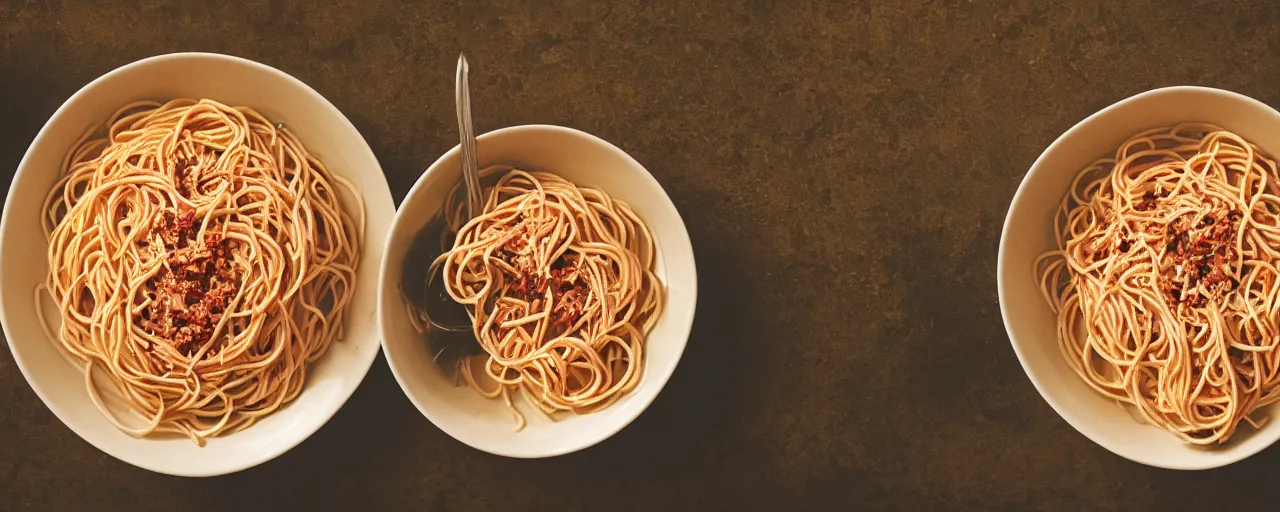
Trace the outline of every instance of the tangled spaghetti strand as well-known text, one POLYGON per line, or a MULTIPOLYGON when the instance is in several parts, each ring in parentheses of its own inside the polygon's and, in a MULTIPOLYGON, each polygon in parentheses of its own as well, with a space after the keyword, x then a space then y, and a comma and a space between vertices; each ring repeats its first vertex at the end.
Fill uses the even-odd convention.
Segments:
MULTIPOLYGON (((471 387, 490 399, 502 396, 513 411, 510 392, 517 391, 546 416, 561 410, 584 414, 607 407, 635 388, 641 380, 645 338, 663 309, 663 288, 653 271, 657 251, 649 230, 628 205, 597 190, 577 186, 553 174, 496 166, 481 171, 486 177, 502 173, 495 185, 486 189, 483 213, 463 224, 462 207, 452 194, 446 208, 451 233, 456 232, 452 248, 434 261, 432 272, 441 272, 448 295, 468 309, 476 336, 487 355, 459 362, 458 372, 471 387), (487 390, 483 379, 497 383, 487 390)), ((516 410, 518 429, 524 427, 524 417, 516 410)))
POLYGON ((1210 446, 1227 442, 1241 421, 1259 425, 1249 415, 1280 398, 1280 325, 1276 324, 1280 306, 1280 203, 1275 162, 1239 136, 1210 125, 1185 124, 1143 132, 1124 142, 1113 159, 1098 160, 1079 173, 1055 215, 1054 230, 1059 249, 1042 254, 1034 263, 1042 291, 1058 318, 1057 331, 1061 353, 1081 379, 1102 395, 1133 408, 1143 420, 1168 430, 1187 443, 1210 446))
POLYGON ((291 133, 247 107, 231 107, 209 100, 180 99, 166 103, 140 102, 121 107, 109 120, 104 138, 86 134, 64 160, 60 178, 46 199, 42 224, 47 238, 50 273, 43 287, 58 306, 62 325, 53 330, 41 315, 47 332, 83 370, 91 398, 105 416, 121 430, 137 438, 157 433, 178 433, 203 446, 206 438, 238 431, 295 399, 304 387, 308 364, 318 360, 343 333, 343 312, 351 300, 364 225, 364 203, 352 184, 329 172, 291 133), (102 375, 128 407, 143 418, 142 426, 128 426, 105 400, 95 375, 102 375), (343 209, 335 185, 347 188, 355 199, 356 221, 343 209))

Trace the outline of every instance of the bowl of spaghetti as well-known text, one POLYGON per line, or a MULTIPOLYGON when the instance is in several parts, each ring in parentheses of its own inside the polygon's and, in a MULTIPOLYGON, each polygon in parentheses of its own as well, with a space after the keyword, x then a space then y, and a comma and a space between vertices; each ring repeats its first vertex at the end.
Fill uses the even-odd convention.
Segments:
POLYGON ((469 218, 464 212, 459 150, 456 146, 427 169, 403 201, 387 241, 380 280, 379 317, 386 359, 406 395, 430 421, 458 440, 483 451, 506 456, 528 458, 560 455, 592 446, 625 427, 653 401, 676 368, 691 329, 696 301, 696 270, 689 237, 678 212, 657 181, 640 164, 618 148, 592 135, 564 127, 537 125, 505 128, 477 137, 482 190, 480 203, 469 218), (462 322, 455 331, 441 330, 441 315, 423 308, 414 298, 435 289, 434 297, 455 307, 462 322), (440 341, 450 335, 462 338, 462 348, 440 341), (424 238, 433 249, 423 253, 414 249, 424 238))
POLYGON ((1142 93, 1105 108, 1071 128, 1046 149, 1024 177, 1006 217, 999 250, 998 285, 1002 314, 1011 343, 1031 381, 1050 405, 1078 431, 1110 451, 1143 464, 1174 469, 1203 469, 1227 465, 1256 453, 1280 439, 1280 411, 1273 405, 1280 397, 1280 181, 1275 158, 1280 154, 1280 113, 1265 104, 1235 93, 1202 87, 1173 87, 1142 93))
POLYGON ((350 122, 315 90, 281 71, 247 60, 216 54, 182 53, 149 58, 118 68, 83 87, 62 105, 36 136, 14 176, 0 222, 0 317, 11 353, 32 389, 64 424, 90 444, 121 460, 152 471, 183 476, 211 476, 242 470, 272 459, 300 443, 332 417, 362 381, 379 349, 374 317, 377 266, 394 209, 387 183, 371 150, 350 122))

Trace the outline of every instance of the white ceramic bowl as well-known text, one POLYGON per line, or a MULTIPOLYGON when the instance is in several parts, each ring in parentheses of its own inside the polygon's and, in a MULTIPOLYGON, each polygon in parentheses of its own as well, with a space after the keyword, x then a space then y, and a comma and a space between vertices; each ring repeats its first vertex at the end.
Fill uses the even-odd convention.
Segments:
POLYGON ((1171 469, 1205 469, 1227 465, 1257 453, 1280 439, 1280 409, 1272 405, 1261 412, 1270 418, 1259 431, 1243 424, 1227 445, 1210 449, 1193 447, 1156 427, 1138 423, 1130 414, 1092 390, 1069 367, 1058 351, 1054 315, 1043 299, 1032 271, 1033 260, 1042 252, 1056 248, 1053 238, 1052 218, 1074 175, 1093 160, 1113 153, 1124 140, 1145 129, 1187 122, 1207 122, 1235 132, 1271 155, 1280 155, 1280 113, 1263 103, 1232 92, 1200 87, 1171 87, 1138 94, 1108 107, 1078 123, 1052 143, 1031 167, 1017 191, 1007 215, 1000 243, 997 275, 1000 304, 1007 332, 1025 371, 1047 402, 1074 428, 1104 448, 1136 462, 1171 469))
POLYGON ((380 279, 379 314, 385 356, 401 388, 428 419, 451 436, 477 449, 500 455, 527 458, 555 456, 589 447, 616 433, 638 416, 656 397, 673 372, 685 347, 695 313, 697 277, 691 243, 680 215, 657 181, 635 160, 606 141, 580 131, 556 126, 533 125, 505 128, 479 136, 477 144, 480 165, 518 162, 526 168, 552 172, 581 186, 594 187, 628 203, 652 230, 658 251, 656 274, 667 287, 667 305, 647 340, 643 380, 635 390, 605 410, 583 416, 570 415, 554 423, 525 408, 528 427, 516 433, 514 417, 501 400, 486 400, 468 387, 455 387, 452 380, 433 362, 425 340, 410 324, 399 284, 411 240, 440 208, 450 188, 460 180, 459 148, 455 147, 427 169, 402 202, 387 242, 380 279))
MULTIPOLYGON (((121 67, 89 83, 63 104, 38 134, 22 160, 9 190, 0 224, 0 320, 14 358, 32 388, 59 419, 83 439, 116 458, 152 471, 183 476, 210 476, 238 471, 265 462, 291 449, 321 427, 348 399, 370 368, 379 346, 374 315, 377 268, 395 209, 389 189, 374 154, 352 124, 335 107, 310 87, 281 71, 248 60, 220 55, 187 53, 153 57, 121 67), (209 440, 205 448, 179 437, 135 439, 114 428, 90 402, 81 370, 68 363, 43 333, 36 319, 35 288, 47 275, 46 243, 40 225, 42 202, 56 179, 63 157, 84 130, 103 121, 123 104, 142 99, 165 100, 177 97, 209 98, 231 105, 252 106, 271 120, 285 123, 311 152, 327 164, 332 171, 355 183, 362 192, 368 214, 354 298, 348 309, 346 333, 308 373, 308 381, 301 395, 291 404, 241 432, 209 440)), ((46 298, 53 323, 59 318, 46 298)))

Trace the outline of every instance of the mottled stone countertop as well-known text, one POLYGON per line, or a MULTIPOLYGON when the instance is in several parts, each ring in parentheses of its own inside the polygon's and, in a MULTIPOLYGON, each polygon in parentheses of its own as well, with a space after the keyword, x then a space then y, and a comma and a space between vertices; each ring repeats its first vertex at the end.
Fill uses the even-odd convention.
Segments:
POLYGON ((349 117, 372 145, 398 201, 430 162, 457 143, 453 103, 453 67, 467 29, 477 132, 524 123, 550 123, 580 128, 611 141, 642 162, 665 188, 687 221, 701 273, 697 318, 684 360, 663 394, 632 426, 594 448, 550 460, 511 460, 470 449, 432 426, 404 397, 381 357, 351 401, 316 435, 278 459, 247 471, 213 479, 182 479, 139 470, 91 447, 62 425, 31 391, 7 351, 0 359, 0 510, 410 510, 925 509, 1072 510, 1273 509, 1280 500, 1280 451, 1274 448, 1225 469, 1194 473, 1152 469, 1117 457, 1078 434, 1042 400, 1022 371, 1001 324, 995 281, 996 251, 1004 213, 1024 171, 1052 140, 1081 118, 1126 96, 1162 85, 1196 84, 1227 88, 1280 106, 1280 6, 1273 2, 1065 2, 965 0, 848 2, 758 0, 717 7, 718 2, 538 0, 243 2, 0 0, 0 168, 5 186, 38 128, 71 93, 100 74, 139 58, 182 49, 230 53, 276 66, 313 86, 349 117))

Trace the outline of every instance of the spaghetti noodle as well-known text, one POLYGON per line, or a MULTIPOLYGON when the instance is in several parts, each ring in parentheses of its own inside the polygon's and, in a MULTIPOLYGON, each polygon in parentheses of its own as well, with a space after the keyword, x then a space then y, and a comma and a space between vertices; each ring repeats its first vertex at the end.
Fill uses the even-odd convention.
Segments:
POLYGON ((468 308, 475 334, 486 355, 459 361, 457 372, 466 383, 488 398, 502 397, 515 413, 520 429, 526 422, 512 404, 512 392, 518 392, 546 416, 561 411, 587 413, 607 407, 635 388, 642 378, 645 336, 654 325, 663 307, 662 286, 654 274, 655 246, 649 230, 628 205, 594 189, 582 188, 546 172, 530 172, 498 165, 481 171, 485 178, 502 173, 494 186, 486 188, 482 214, 463 223, 462 205, 452 193, 446 207, 449 232, 456 232, 452 248, 434 261, 432 273, 439 272, 450 297, 468 308))
POLYGON ((1135 409, 1140 419, 1168 430, 1187 443, 1213 446, 1228 441, 1241 421, 1259 426, 1251 416, 1257 409, 1280 399, 1280 325, 1276 324, 1280 306, 1280 201, 1275 162, 1237 135, 1209 125, 1185 124, 1143 132, 1124 142, 1113 159, 1098 160, 1079 173, 1055 215, 1054 230, 1059 249, 1040 255, 1035 265, 1042 292, 1058 317, 1057 334, 1062 355, 1083 381, 1104 396, 1135 409))
POLYGON ((351 184, 331 173, 288 131, 251 109, 184 99, 165 103, 141 102, 122 107, 108 121, 105 138, 86 133, 64 160, 61 176, 46 200, 42 224, 49 243, 50 274, 44 286, 60 311, 61 327, 45 329, 84 372, 90 396, 104 415, 121 430, 137 438, 157 433, 178 433, 203 446, 206 438, 238 431, 295 399, 303 388, 309 363, 317 361, 343 332, 342 314, 351 299, 364 224, 363 203, 351 184), (142 425, 128 425, 105 401, 101 386, 113 389, 129 408, 143 418, 142 425), (335 184, 352 192, 360 217, 355 221, 342 209, 335 184))

